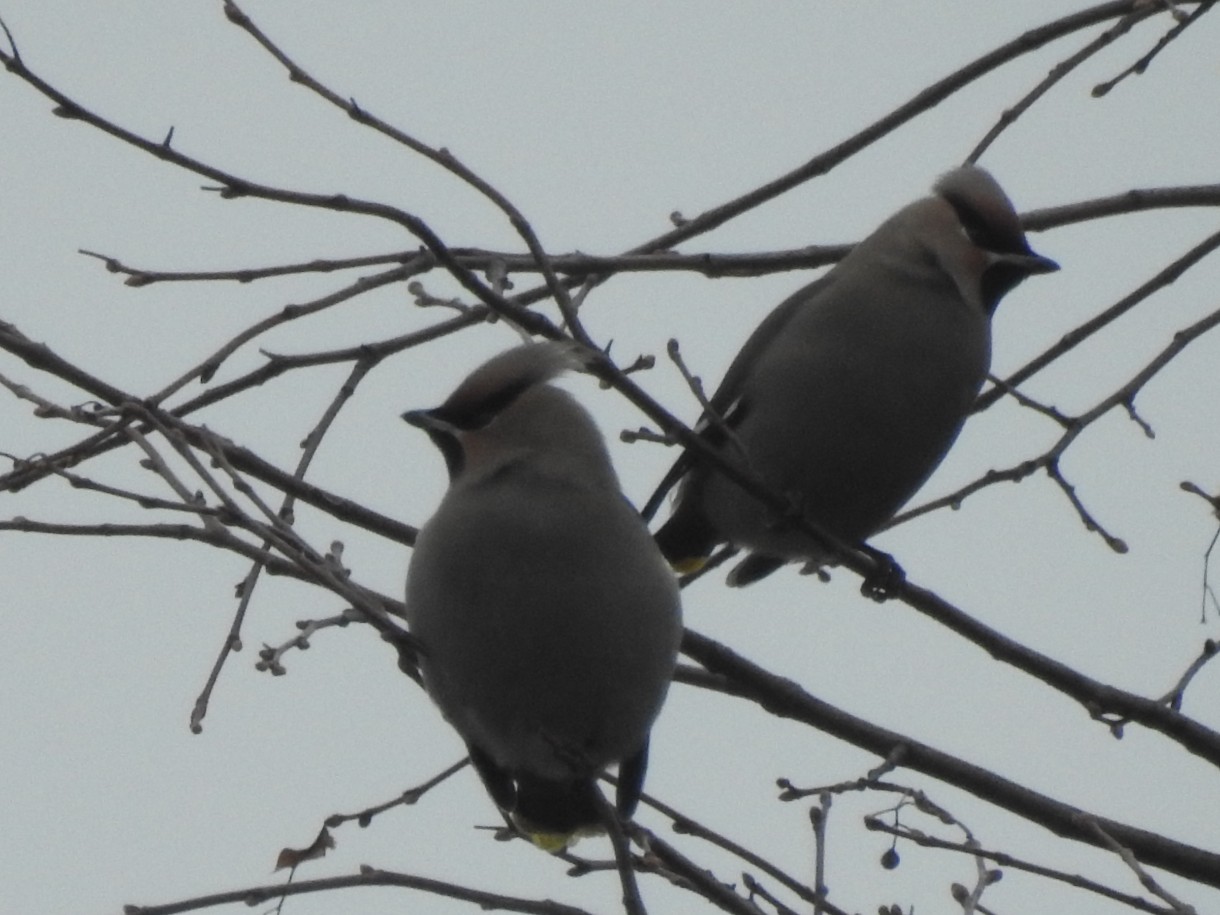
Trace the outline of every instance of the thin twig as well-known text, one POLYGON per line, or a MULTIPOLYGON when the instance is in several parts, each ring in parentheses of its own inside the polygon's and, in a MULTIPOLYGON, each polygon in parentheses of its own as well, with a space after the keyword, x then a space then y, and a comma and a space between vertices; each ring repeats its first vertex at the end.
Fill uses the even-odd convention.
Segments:
MULTIPOLYGON (((240 471, 296 496, 302 501, 343 520, 395 541, 410 545, 414 540, 416 529, 392 519, 355 502, 294 478, 249 450, 225 441, 220 445, 228 461, 240 471)), ((0 321, 0 348, 19 356, 32 366, 61 378, 115 407, 142 402, 138 398, 82 371, 61 357, 44 344, 34 343, 11 324, 0 321)), ((111 439, 120 433, 122 426, 133 420, 129 413, 121 422, 56 453, 34 460, 28 459, 8 473, 0 476, 0 491, 17 491, 48 475, 51 467, 70 467, 92 456, 111 439)), ((178 423, 177 430, 196 445, 205 437, 200 429, 178 423)), ((161 412, 163 422, 177 423, 174 414, 161 412)), ((153 410, 146 402, 143 410, 153 410)))
POLYGON ((973 412, 979 412, 989 407, 1009 390, 1014 389, 1157 292, 1167 287, 1220 247, 1220 231, 1216 231, 1113 305, 1066 334, 1054 345, 1008 376, 1003 387, 998 386, 982 393, 973 408, 973 412))
MULTIPOLYGON (((761 856, 651 795, 645 792, 641 796, 642 803, 671 819, 673 832, 698 838, 731 854, 777 881, 806 902, 816 902, 819 894, 761 856)), ((617 780, 607 774, 604 778, 617 785, 617 780)), ((833 907, 826 910, 833 915, 844 915, 834 911, 833 907)))
POLYGON ((328 828, 335 828, 354 819, 362 829, 367 827, 376 816, 394 807, 414 805, 428 792, 470 764, 469 756, 463 758, 436 775, 415 787, 406 790, 397 798, 379 805, 375 805, 352 814, 333 814, 327 817, 324 824, 328 828))
POLYGON ((777 915, 799 915, 795 910, 785 904, 763 886, 758 880, 748 873, 742 873, 742 882, 748 892, 752 901, 755 896, 761 897, 775 909, 777 915))
POLYGON ((216 351, 153 394, 148 400, 159 405, 193 381, 209 382, 226 360, 244 345, 271 330, 288 322, 319 313, 370 291, 397 283, 415 273, 408 264, 370 277, 363 277, 341 289, 303 304, 285 306, 275 313, 255 323, 232 337, 216 351))
MULTIPOLYGON (((872 725, 814 697, 792 680, 774 675, 723 645, 687 629, 683 642, 684 653, 743 688, 749 699, 773 715, 799 721, 884 757, 900 745, 904 747, 903 766, 933 776, 1065 837, 1096 845, 1099 839, 1079 823, 1079 810, 894 731, 872 725)), ((1220 887, 1220 854, 1197 848, 1110 820, 1100 821, 1111 835, 1132 848, 1145 862, 1207 885, 1220 887)), ((1121 704, 1133 703, 1139 714, 1173 731, 1180 744, 1220 765, 1220 735, 1154 702, 1094 683, 1096 703, 1121 704)), ((1054 671, 1054 678, 1044 681, 1074 690, 1091 682, 1072 669, 1046 658, 1043 676, 1054 671)), ((954 609, 954 615, 936 615, 974 640, 989 630, 954 609)), ((1002 638, 989 648, 998 660, 1014 660, 1030 650, 1002 638)), ((949 605, 908 583, 903 586, 904 597, 920 596, 921 608, 930 613, 938 607, 948 611, 949 605)))
POLYGON ((391 264, 406 265, 408 261, 419 256, 418 252, 406 252, 339 259, 315 259, 309 262, 261 268, 246 268, 212 271, 172 271, 130 267, 115 257, 80 248, 79 254, 102 261, 107 271, 126 276, 124 286, 141 287, 157 283, 180 282, 206 282, 231 281, 245 284, 263 279, 309 273, 324 273, 391 264))
MULTIPOLYGON (((1209 576, 1210 562, 1215 548, 1220 539, 1220 528, 1217 528, 1204 552, 1202 567, 1201 608, 1200 623, 1206 623, 1207 617, 1207 602, 1210 597, 1214 606, 1220 611, 1220 604, 1210 583, 1209 576)), ((1220 518, 1220 497, 1211 495, 1196 484, 1189 481, 1184 481, 1178 485, 1184 491, 1198 496, 1208 502, 1212 509, 1213 514, 1220 518)))
POLYGON ((503 212, 534 258, 572 336, 587 346, 593 345, 578 318, 565 285, 559 281, 549 257, 529 222, 514 204, 487 181, 466 166, 448 150, 433 148, 361 107, 352 99, 342 97, 317 80, 292 59, 258 27, 234 0, 224 0, 225 14, 229 20, 247 32, 287 70, 292 81, 306 87, 343 111, 356 122, 369 127, 449 171, 484 196, 503 212))
MULTIPOLYGON (((328 628, 337 627, 343 628, 355 621, 363 621, 363 616, 350 607, 337 615, 317 620, 298 620, 296 626, 299 631, 295 636, 275 647, 266 645, 258 652, 259 660, 255 665, 256 670, 269 672, 274 676, 281 676, 287 673, 281 659, 291 650, 307 650, 310 646, 310 639, 318 632, 328 628)), ((256 564, 251 571, 262 568, 256 564)))
POLYGON ((1095 818, 1087 815, 1082 817, 1085 826, 1090 829, 1099 837, 1101 845, 1116 853, 1131 870, 1145 889, 1168 904, 1173 912, 1183 915, 1197 915, 1196 908, 1181 901, 1158 883, 1144 868, 1129 848, 1119 842, 1102 823, 1095 818))
MULTIPOLYGON (((906 753, 905 745, 900 744, 893 747, 884 760, 862 776, 854 779, 829 785, 807 788, 798 788, 787 778, 777 779, 777 785, 780 789, 779 800, 789 802, 816 795, 820 797, 825 794, 836 795, 848 792, 856 792, 878 787, 887 791, 888 783, 880 782, 883 776, 893 771, 901 765, 906 753)), ((908 790, 894 785, 892 790, 908 790)))
POLYGON ((832 795, 828 792, 822 792, 819 797, 819 802, 809 808, 809 817, 813 832, 815 851, 815 878, 814 885, 818 894, 814 906, 814 915, 820 915, 828 910, 825 898, 829 890, 826 880, 827 821, 832 802, 832 795))
POLYGON ((1158 13, 1155 9, 1134 9, 1108 28, 1078 51, 1054 66, 1043 80, 1013 106, 1004 110, 999 120, 987 133, 966 158, 967 163, 974 163, 992 143, 1042 96, 1077 67, 1106 47, 1119 37, 1128 32, 1140 21, 1158 13))
POLYGON ((835 167, 916 117, 930 110, 965 86, 1014 59, 1038 49, 1065 36, 1117 17, 1124 16, 1141 7, 1145 0, 1118 0, 1075 12, 1029 31, 983 55, 920 92, 891 112, 830 149, 819 154, 797 168, 759 187, 690 219, 685 219, 673 229, 633 248, 631 253, 669 249, 686 240, 705 233, 746 212, 761 205, 814 178, 827 174, 835 167))
POLYGON ((1123 80, 1132 75, 1142 75, 1158 54, 1201 17, 1209 11, 1215 0, 1204 0, 1189 14, 1180 14, 1174 9, 1175 25, 1165 33, 1151 50, 1112 79, 1096 85, 1092 91, 1094 97, 1104 96, 1123 80))
POLYGON ((718 908, 733 915, 763 915, 761 909, 753 902, 740 896, 711 872, 700 867, 680 852, 673 846, 638 824, 630 823, 626 827, 632 838, 646 851, 641 867, 663 873, 667 872, 677 879, 673 882, 696 893, 718 908))
POLYGON ((644 904, 635 875, 635 866, 624 824, 620 819, 615 809, 599 792, 594 791, 597 801, 603 825, 611 844, 622 893, 621 901, 626 915, 647 915, 647 910, 644 904))
POLYGON ((1026 395, 1007 380, 990 373, 987 376, 987 380, 1009 397, 1013 398, 1020 406, 1038 413, 1050 419, 1062 428, 1069 429, 1074 421, 1072 417, 1068 417, 1055 407, 1041 403, 1026 395))
POLYGON ((1074 874, 1030 862, 1001 851, 995 851, 942 839, 904 825, 894 826, 875 818, 867 824, 869 829, 909 841, 922 847, 953 851, 990 860, 1002 867, 1008 867, 1060 882, 1124 904, 1138 910, 1156 915, 1171 915, 1172 910, 1165 909, 1142 898, 1119 891, 1078 874, 1074 874))
MULTIPOLYGON (((1062 435, 1047 451, 1036 457, 1024 460, 1003 470, 992 470, 949 494, 900 513, 879 529, 886 530, 938 509, 959 506, 969 495, 1000 482, 1018 482, 1040 470, 1044 471, 1066 495, 1088 530, 1097 532, 1114 551, 1121 553, 1126 551, 1125 541, 1107 532, 1085 507, 1072 486, 1062 474, 1058 464, 1062 456, 1083 431, 1115 408, 1121 408, 1132 414, 1134 398, 1153 378, 1169 365, 1190 344, 1220 325, 1220 308, 1175 333, 1171 341, 1120 387, 1103 398, 1092 407, 1076 417, 1054 417, 1065 429, 1062 435)), ((987 394, 1009 387, 1014 383, 1010 377, 987 394)), ((1140 428, 1147 435, 1150 427, 1141 421, 1140 428)))
POLYGON ((748 453, 726 420, 712 404, 706 395, 700 378, 694 375, 686 364, 682 356, 678 340, 672 337, 667 344, 667 353, 701 407, 700 423, 696 427, 696 431, 701 431, 705 423, 714 428, 733 446, 739 460, 748 461, 748 453))
MULTIPOLYGON (((213 692, 227 658, 241 647, 241 631, 249 605, 262 570, 262 565, 256 562, 248 572, 239 590, 238 604, 228 631, 203 687, 193 706, 189 725, 192 733, 199 733, 213 692)), ((350 398, 356 387, 375 363, 367 359, 357 363, 313 430, 306 437, 302 456, 294 473, 294 478, 303 481, 306 472, 327 430, 333 422, 343 404, 350 398)), ((295 498, 292 493, 286 493, 278 511, 273 514, 273 519, 287 526, 292 515, 295 498)), ((277 653, 271 658, 263 657, 260 652, 260 664, 274 673, 284 673, 277 653)), ((208 442, 214 458, 221 459, 214 440, 208 442)), ((307 643, 303 634, 292 642, 299 648, 307 643)), ((234 470, 230 478, 244 484, 234 470)), ((265 539, 263 548, 268 549, 273 545, 265 539)), ((348 610, 339 617, 345 620, 348 610)), ((244 491, 253 493, 247 485, 244 491)))
POLYGON ((0 520, 0 531, 12 531, 63 536, 104 537, 145 537, 157 539, 192 540, 235 553, 249 559, 264 562, 272 573, 305 581, 313 581, 311 577, 291 563, 276 556, 266 554, 257 547, 236 537, 226 529, 212 531, 186 524, 132 524, 107 522, 87 524, 78 524, 40 521, 23 517, 0 520))
POLYGON ((349 889, 355 887, 386 886, 417 890, 434 895, 469 902, 488 910, 500 910, 539 915, 592 915, 587 910, 547 900, 532 900, 479 890, 442 881, 363 866, 359 874, 297 882, 286 886, 282 884, 263 885, 203 896, 162 905, 124 905, 124 915, 171 915, 231 904, 258 905, 279 897, 349 889))

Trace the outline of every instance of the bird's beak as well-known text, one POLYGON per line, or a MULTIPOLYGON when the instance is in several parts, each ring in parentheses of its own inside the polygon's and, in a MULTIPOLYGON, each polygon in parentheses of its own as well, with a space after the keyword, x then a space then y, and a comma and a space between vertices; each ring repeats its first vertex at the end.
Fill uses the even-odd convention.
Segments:
POLYGON ((411 410, 402 414, 401 418, 411 425, 430 433, 439 432, 453 433, 453 426, 436 415, 434 410, 411 410))
POLYGON ((413 410, 402 413, 401 418, 409 424, 418 428, 425 429, 429 428, 431 424, 431 418, 428 411, 424 410, 413 410))
POLYGON ((435 410, 411 410, 400 415, 406 422, 424 431, 443 456, 451 481, 460 473, 463 463, 463 449, 459 436, 459 430, 453 425, 437 415, 435 410))
POLYGON ((1043 274, 1059 271, 1060 267, 1058 263, 1046 257, 1031 252, 1027 254, 1007 253, 996 255, 993 263, 1005 264, 1016 268, 1026 275, 1043 274))

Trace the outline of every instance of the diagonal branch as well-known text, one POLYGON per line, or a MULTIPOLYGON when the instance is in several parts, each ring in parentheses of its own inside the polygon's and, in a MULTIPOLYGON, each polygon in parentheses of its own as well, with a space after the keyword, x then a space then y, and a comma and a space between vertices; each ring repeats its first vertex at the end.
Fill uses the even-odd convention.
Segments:
POLYGON ((735 199, 708 210, 677 227, 634 248, 631 253, 667 249, 690 238, 703 234, 807 181, 825 174, 844 161, 946 99, 967 85, 1010 61, 1068 35, 1108 20, 1133 13, 1146 5, 1146 0, 1117 0, 1076 12, 1048 24, 1032 29, 975 60, 925 89, 884 117, 797 168, 735 199))
MULTIPOLYGON (((974 413, 984 410, 1004 395, 1006 389, 1016 387, 1154 294, 1172 284, 1194 266, 1220 248, 1220 230, 1208 237, 1108 308, 1063 336, 1059 342, 1004 379, 1004 387, 996 386, 982 393, 974 407, 974 413)), ((1109 198, 1116 201, 1120 198, 1109 198)))
POLYGON ((966 158, 966 162, 974 164, 988 147, 1041 97, 1077 67, 1109 45, 1115 40, 1128 32, 1143 19, 1159 12, 1150 6, 1130 12, 1078 51, 1054 66, 1046 77, 1011 108, 1005 109, 997 123, 992 127, 966 158))
MULTIPOLYGON (((750 699, 772 714, 804 723, 886 758, 899 746, 903 747, 902 765, 953 785, 1046 828, 1057 835, 1099 847, 1107 847, 1096 831, 1085 822, 1080 810, 893 731, 864 722, 811 695, 794 681, 772 674, 727 647, 688 629, 683 640, 683 651, 714 673, 724 675, 748 692, 750 699)), ((1111 820, 1094 816, 1093 820, 1144 863, 1220 889, 1220 853, 1208 851, 1111 820)))

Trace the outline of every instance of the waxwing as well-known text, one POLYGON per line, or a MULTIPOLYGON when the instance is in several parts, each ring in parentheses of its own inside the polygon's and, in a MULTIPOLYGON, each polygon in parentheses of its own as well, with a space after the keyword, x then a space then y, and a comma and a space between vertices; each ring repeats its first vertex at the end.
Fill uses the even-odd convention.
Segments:
POLYGON ((677 582, 639 515, 622 494, 603 439, 589 414, 566 392, 546 383, 565 369, 580 367, 572 346, 535 342, 504 352, 475 370, 438 409, 405 413, 403 418, 426 431, 445 457, 451 483, 434 516, 420 529, 410 564, 406 590, 406 621, 421 647, 421 672, 428 693, 465 742, 471 759, 493 800, 518 829, 549 851, 564 847, 576 836, 599 830, 602 802, 594 781, 608 766, 619 762, 617 810, 630 817, 642 790, 650 728, 661 707, 673 673, 682 630, 677 582))
MULTIPOLYGON (((932 195, 901 208, 823 277, 793 294, 765 318, 736 356, 709 405, 723 424, 703 419, 697 430, 726 457, 762 479, 774 492, 792 498, 805 517, 845 543, 862 543, 888 521, 932 473, 953 443, 985 379, 990 363, 990 319, 1001 297, 1029 275, 1057 270, 1058 264, 1031 251, 1012 205, 990 173, 967 165, 942 176, 932 195)), ((825 550, 712 467, 681 457, 649 505, 653 507, 676 480, 681 480, 673 512, 655 536, 665 556, 680 570, 696 569, 717 545, 726 542, 751 552, 729 575, 729 584, 747 585, 789 561, 827 562, 825 550)))

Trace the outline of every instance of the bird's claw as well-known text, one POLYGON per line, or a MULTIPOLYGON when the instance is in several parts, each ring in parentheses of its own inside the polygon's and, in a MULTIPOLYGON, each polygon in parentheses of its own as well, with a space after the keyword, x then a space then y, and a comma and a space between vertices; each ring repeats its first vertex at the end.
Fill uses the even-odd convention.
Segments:
POLYGON ((874 562, 874 567, 864 578, 861 585, 861 592, 865 597, 880 603, 895 596, 906 579, 904 570, 890 554, 866 547, 866 552, 874 562))

